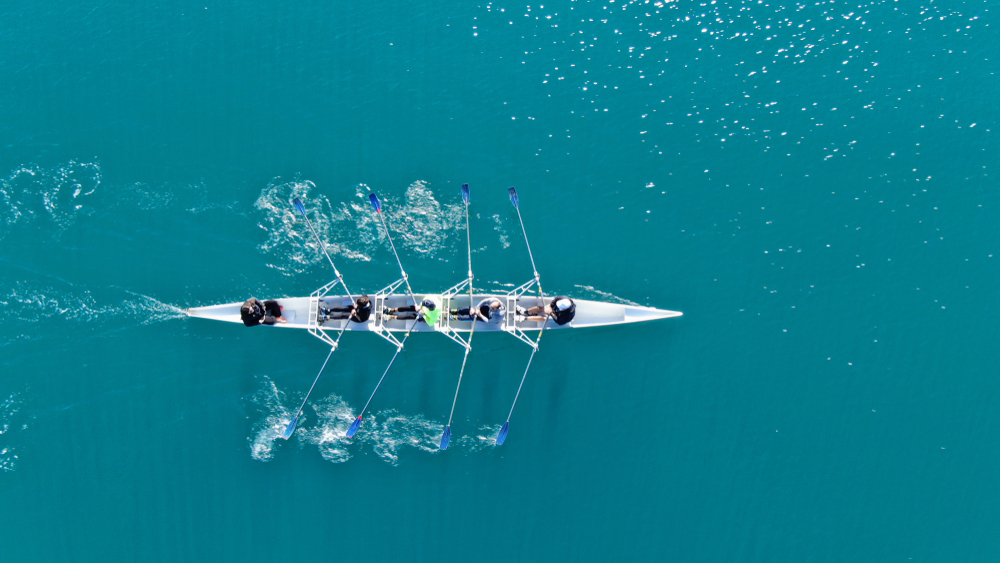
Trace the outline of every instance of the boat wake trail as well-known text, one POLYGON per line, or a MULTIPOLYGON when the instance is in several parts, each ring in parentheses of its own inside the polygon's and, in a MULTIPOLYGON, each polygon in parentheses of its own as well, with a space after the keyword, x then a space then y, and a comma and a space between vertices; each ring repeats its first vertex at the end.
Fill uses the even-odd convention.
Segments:
POLYGON ((245 204, 234 201, 223 201, 212 199, 212 193, 219 192, 203 182, 153 185, 143 182, 109 185, 104 183, 100 163, 71 160, 49 168, 33 165, 20 166, 0 178, 0 242, 15 231, 48 240, 60 240, 66 231, 85 222, 87 217, 106 228, 110 225, 129 231, 136 214, 155 213, 165 210, 198 214, 208 211, 220 210, 246 217, 245 204))
MULTIPOLYGON (((357 261, 368 261, 381 246, 388 248, 388 242, 371 210, 368 198, 370 188, 362 183, 355 187, 354 200, 334 204, 324 195, 313 193, 317 187, 310 181, 295 180, 287 182, 274 180, 262 191, 255 206, 264 212, 259 225, 269 236, 259 247, 259 251, 273 257, 272 267, 288 275, 301 274, 324 259, 316 241, 289 203, 296 196, 305 202, 310 219, 331 254, 357 261)), ((418 181, 408 186, 401 202, 389 194, 382 202, 393 209, 391 225, 400 244, 418 254, 432 257, 453 246, 452 231, 464 231, 464 207, 462 203, 446 204, 439 203, 426 182, 418 181)), ((498 227, 502 245, 507 240, 504 232, 498 227)))
MULTIPOLYGON (((335 463, 342 463, 351 459, 358 450, 368 448, 384 461, 392 465, 398 465, 401 451, 408 447, 429 453, 440 452, 439 443, 445 424, 427 419, 421 415, 406 415, 392 408, 366 415, 362 428, 354 438, 347 438, 346 433, 358 412, 337 395, 331 395, 311 405, 316 417, 316 425, 309 427, 306 415, 302 416, 293 438, 300 446, 314 445, 325 460, 335 463)), ((258 410, 259 419, 253 426, 248 442, 252 458, 259 461, 269 461, 274 458, 276 448, 284 442, 282 434, 293 414, 295 401, 288 401, 286 395, 266 376, 263 385, 249 400, 258 410)), ((474 452, 493 448, 500 425, 480 427, 474 436, 454 437, 451 446, 474 452)))
MULTIPOLYGON (((38 286, 24 282, 16 282, 6 288, 0 287, 0 317, 19 320, 14 325, 20 330, 29 330, 31 324, 55 319, 62 323, 71 322, 86 324, 89 330, 118 330, 136 326, 142 326, 187 316, 183 310, 148 296, 121 289, 70 291, 38 286)), ((30 334, 5 335, 0 331, 0 347, 16 341, 32 338, 30 334)))
POLYGON ((18 461, 17 449, 14 444, 16 435, 21 433, 27 429, 26 417, 21 413, 23 402, 19 394, 13 393, 0 403, 0 472, 9 472, 14 470, 18 461))

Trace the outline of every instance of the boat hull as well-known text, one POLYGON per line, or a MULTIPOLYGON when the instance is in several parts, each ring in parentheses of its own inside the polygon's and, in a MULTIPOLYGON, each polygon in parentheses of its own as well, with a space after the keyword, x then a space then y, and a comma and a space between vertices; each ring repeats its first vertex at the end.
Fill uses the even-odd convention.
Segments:
MULTIPOLYGON (((348 307, 352 304, 347 296, 324 296, 319 300, 308 297, 276 299, 279 304, 291 319, 285 323, 277 323, 272 327, 290 329, 317 329, 339 331, 379 332, 381 328, 392 332, 405 332, 411 328, 413 321, 383 319, 377 312, 365 323, 355 323, 344 320, 330 320, 323 322, 316 314, 316 308, 348 307)), ((593 327, 626 324, 682 316, 681 312, 639 306, 575 299, 576 315, 570 323, 560 326, 549 320, 545 330, 593 327)), ((240 313, 241 302, 186 309, 187 316, 242 324, 240 313)), ((515 319, 513 307, 508 306, 508 313, 504 323, 496 324, 478 322, 475 332, 510 331, 515 327, 522 331, 536 331, 542 329, 542 322, 515 319)), ((469 332, 472 328, 472 321, 461 321, 442 314, 437 324, 432 326, 419 321, 413 328, 413 332, 437 332, 442 331, 469 332)), ((406 295, 390 295, 376 302, 378 308, 385 307, 394 308, 412 305, 413 301, 406 295)), ((469 295, 460 296, 444 299, 444 311, 471 306, 469 295)), ((531 296, 522 296, 516 300, 519 307, 530 308, 539 305, 539 298, 531 296)), ((499 294, 473 294, 471 303, 476 304, 488 297, 496 297, 506 301, 506 296, 499 294)), ((430 294, 415 294, 418 301, 430 294)))

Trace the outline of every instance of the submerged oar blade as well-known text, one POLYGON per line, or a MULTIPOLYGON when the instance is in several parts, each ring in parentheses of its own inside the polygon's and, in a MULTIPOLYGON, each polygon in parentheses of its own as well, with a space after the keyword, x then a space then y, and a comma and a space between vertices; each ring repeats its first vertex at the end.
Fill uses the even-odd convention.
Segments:
POLYGON ((372 193, 368 196, 376 212, 381 213, 381 204, 376 194, 372 193))
POLYGON ((451 435, 451 430, 450 426, 446 426, 441 442, 440 446, 440 450, 446 450, 449 444, 451 435))
POLYGON ((362 416, 358 416, 345 435, 349 438, 353 437, 360 427, 362 422, 362 416))
POLYGON ((295 198, 292 203, 299 212, 301 214, 306 217, 306 211, 301 201, 297 198, 295 198))
POLYGON ((298 416, 295 416, 292 420, 288 425, 285 430, 283 434, 283 439, 287 440, 291 437, 296 427, 298 416))
POLYGON ((509 429, 509 421, 506 421, 502 427, 496 439, 496 445, 502 445, 506 439, 509 429))
POLYGON ((470 192, 468 184, 463 184, 461 190, 463 200, 466 204, 470 203, 470 192))
POLYGON ((519 203, 518 198, 516 191, 514 187, 510 187, 508 191, 509 191, 510 200, 512 204, 515 208, 517 208, 519 203))

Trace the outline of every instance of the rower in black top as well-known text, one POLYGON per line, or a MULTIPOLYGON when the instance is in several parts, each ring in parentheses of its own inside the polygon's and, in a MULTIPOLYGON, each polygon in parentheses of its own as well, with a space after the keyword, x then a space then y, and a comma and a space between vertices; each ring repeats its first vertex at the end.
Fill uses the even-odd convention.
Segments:
POLYGON ((360 323, 368 321, 373 310, 373 305, 367 294, 362 294, 355 302, 354 306, 350 307, 337 307, 325 309, 329 315, 330 320, 340 320, 349 318, 351 322, 360 323))
POLYGON ((549 304, 542 307, 538 306, 530 308, 526 312, 528 316, 527 320, 536 321, 542 321, 546 320, 546 316, 551 316, 557 325, 561 326, 570 322, 575 316, 575 302, 567 296, 556 296, 549 304))
POLYGON ((247 327, 252 327, 261 324, 272 325, 276 322, 284 323, 288 321, 282 317, 281 308, 277 301, 271 300, 262 302, 254 297, 250 297, 241 307, 241 319, 247 327))

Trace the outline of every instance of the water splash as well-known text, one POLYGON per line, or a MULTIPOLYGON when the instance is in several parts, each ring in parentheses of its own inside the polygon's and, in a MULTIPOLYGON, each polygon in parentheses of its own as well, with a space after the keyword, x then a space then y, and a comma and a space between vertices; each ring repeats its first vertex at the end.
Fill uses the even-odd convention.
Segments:
POLYGON ((502 424, 481 426, 473 436, 464 435, 454 442, 459 448, 466 449, 471 452, 476 452, 486 450, 491 450, 496 447, 496 438, 503 425, 502 424))
POLYGON ((248 440, 252 458, 259 461, 269 461, 273 458, 277 440, 281 439, 284 431, 292 417, 291 411, 284 406, 285 396, 269 378, 264 377, 264 385, 251 398, 251 403, 255 405, 263 417, 254 424, 251 435, 248 440))
MULTIPOLYGON (((346 438, 346 432, 358 414, 341 396, 334 394, 309 405, 316 414, 316 425, 306 426, 304 416, 300 418, 294 437, 302 445, 314 445, 325 460, 335 463, 348 462, 359 449, 369 449, 385 462, 395 466, 399 464, 401 453, 408 448, 427 453, 437 453, 445 424, 427 418, 419 414, 405 414, 391 408, 366 415, 363 425, 354 438, 346 438)), ((266 462, 274 458, 275 450, 283 439, 282 435, 293 413, 286 405, 287 397, 266 375, 262 387, 250 397, 250 401, 259 412, 260 419, 253 425, 248 441, 253 459, 266 462)), ((493 448, 500 426, 482 426, 473 434, 453 437, 451 449, 463 449, 474 452, 493 448)))
POLYGON ((418 253, 430 256, 434 256, 443 248, 450 232, 460 230, 464 231, 464 204, 457 203, 449 204, 441 204, 434 197, 426 182, 418 181, 408 186, 405 195, 406 203, 397 208, 391 207, 385 209, 392 219, 390 227, 402 239, 402 245, 418 253))
POLYGON ((498 233, 501 246, 502 250, 510 247, 507 231, 503 229, 503 222, 499 214, 495 214, 491 216, 495 223, 494 229, 498 233))
POLYGON ((318 418, 317 426, 312 428, 300 430, 298 435, 300 440, 304 443, 315 445, 324 459, 336 463, 346 462, 352 457, 348 449, 353 439, 346 438, 346 433, 356 416, 354 412, 344 400, 335 394, 320 401, 313 406, 318 418))
MULTIPOLYGON (((317 188, 311 181, 298 179, 280 183, 277 178, 263 190, 254 206, 265 214, 258 225, 267 233, 267 239, 258 247, 261 252, 275 257, 272 267, 288 275, 300 274, 325 259, 309 228, 291 205, 291 200, 297 197, 303 201, 310 221, 332 256, 357 261, 370 261, 380 247, 389 247, 378 219, 369 204, 368 197, 371 190, 366 184, 357 184, 353 200, 334 204, 325 195, 311 193, 317 188)), ((402 203, 390 195, 381 196, 388 225, 399 247, 427 256, 433 257, 450 246, 451 231, 464 230, 464 207, 460 203, 442 204, 436 200, 426 181, 418 181, 407 187, 402 203)))
POLYGON ((0 472, 9 472, 14 470, 19 459, 16 448, 12 443, 15 435, 26 430, 28 426, 21 412, 23 405, 23 401, 18 393, 13 393, 0 403, 0 472))
POLYGON ((272 266, 288 275, 301 273, 324 259, 320 248, 308 227, 291 205, 292 199, 299 198, 304 201, 311 224, 326 245, 327 251, 334 257, 339 256, 358 261, 370 261, 369 251, 375 238, 374 232, 366 233, 363 227, 364 222, 356 219, 360 206, 343 204, 335 208, 326 196, 309 194, 316 186, 310 181, 295 180, 287 182, 272 181, 262 192, 254 205, 265 214, 258 225, 268 234, 267 239, 258 247, 261 252, 276 257, 272 266))
POLYGON ((42 221, 55 226, 54 232, 57 237, 74 223, 80 215, 86 215, 92 212, 92 208, 86 206, 100 186, 102 177, 99 164, 72 161, 54 168, 43 168, 35 165, 23 166, 13 171, 6 178, 0 178, 0 241, 4 238, 16 224, 26 225, 42 221))
POLYGON ((382 460, 398 466, 400 450, 407 447, 430 453, 439 451, 439 443, 444 430, 444 424, 427 420, 423 415, 404 415, 393 409, 377 412, 357 436, 366 445, 370 445, 372 449, 382 460))

